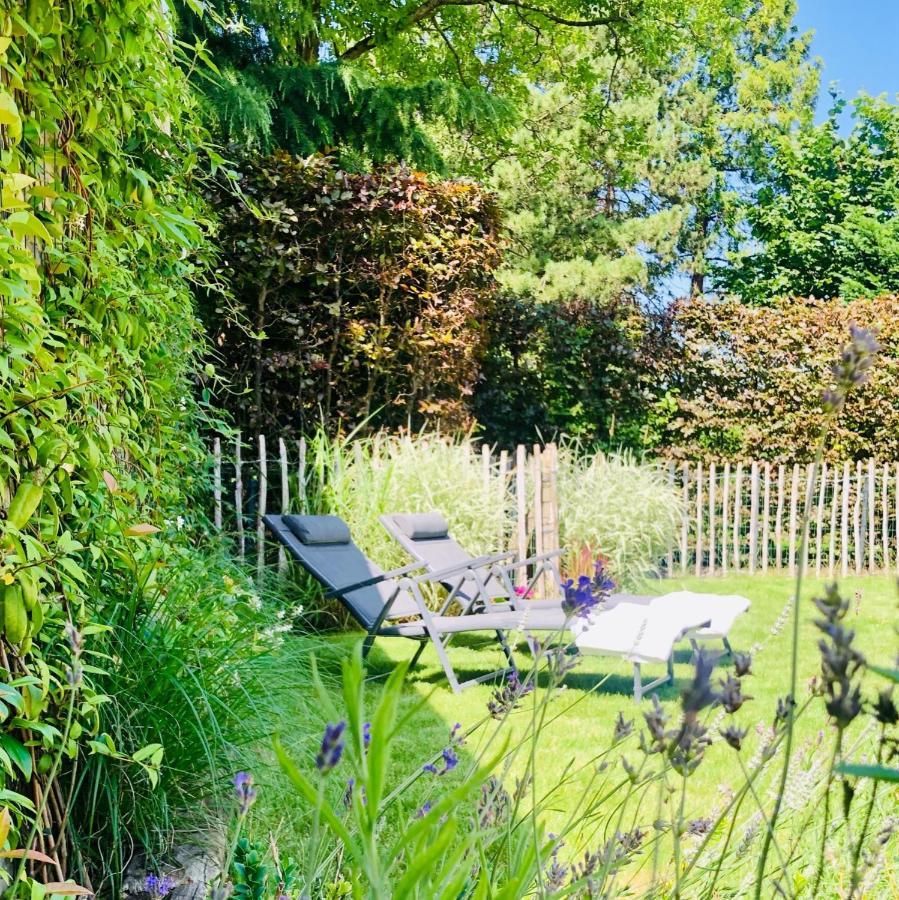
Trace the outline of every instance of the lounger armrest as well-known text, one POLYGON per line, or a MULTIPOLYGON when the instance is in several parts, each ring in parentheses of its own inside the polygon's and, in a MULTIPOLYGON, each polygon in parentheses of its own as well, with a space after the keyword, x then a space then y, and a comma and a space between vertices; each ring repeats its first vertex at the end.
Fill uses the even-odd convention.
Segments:
POLYGON ((561 557, 563 550, 559 549, 532 556, 526 559, 516 560, 503 566, 507 571, 547 561, 561 557))
POLYGON ((446 568, 427 572, 415 578, 420 582, 438 582, 449 576, 463 573, 470 570, 478 569, 493 565, 509 558, 510 555, 514 555, 514 551, 509 552, 473 558, 446 568))
POLYGON ((407 575, 411 572, 422 568, 424 564, 420 562, 415 562, 364 580, 336 588, 332 588, 325 592, 324 597, 329 598, 343 595, 359 589, 407 575))

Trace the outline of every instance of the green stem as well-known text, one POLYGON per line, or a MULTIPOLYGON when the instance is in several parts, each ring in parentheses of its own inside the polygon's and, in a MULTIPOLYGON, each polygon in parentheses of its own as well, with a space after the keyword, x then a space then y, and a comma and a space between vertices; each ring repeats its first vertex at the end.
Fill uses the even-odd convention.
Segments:
MULTIPOLYGON (((65 726, 58 751, 55 755, 32 825, 23 847, 26 852, 30 850, 36 836, 46 808, 51 790, 61 764, 62 757, 68 742, 74 715, 76 692, 76 685, 71 685, 65 726)), ((23 879, 27 862, 27 854, 19 862, 14 881, 14 885, 23 879)))
POLYGON ((800 550, 795 585, 790 664, 790 688, 787 699, 788 704, 784 746, 784 757, 775 802, 770 821, 770 828, 766 830, 762 849, 757 867, 754 900, 760 900, 767 858, 775 828, 782 808, 784 793, 789 773, 795 721, 795 701, 798 678, 798 660, 801 592, 807 551, 811 501, 813 489, 823 456, 829 422, 824 425, 819 441, 810 481, 807 487, 803 512, 800 550))
MULTIPOLYGON (((871 792, 866 809, 862 827, 853 854, 849 896, 853 897, 860 881, 858 869, 861 854, 865 838, 870 824, 879 784, 878 780, 872 780, 871 792)), ((882 764, 885 733, 886 726, 882 724, 880 738, 878 744, 877 761, 878 765, 882 764)))

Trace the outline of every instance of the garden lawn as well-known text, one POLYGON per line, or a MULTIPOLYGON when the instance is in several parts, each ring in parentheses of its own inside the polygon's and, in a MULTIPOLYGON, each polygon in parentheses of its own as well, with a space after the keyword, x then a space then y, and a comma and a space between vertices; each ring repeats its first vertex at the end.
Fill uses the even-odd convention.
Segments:
MULTIPOLYGON (((549 720, 536 747, 537 795, 555 788, 551 809, 545 815, 547 830, 561 830, 569 814, 597 784, 595 757, 610 745, 618 711, 642 728, 642 713, 652 707, 647 698, 638 706, 633 702, 631 665, 613 658, 585 657, 565 679, 565 687, 550 700, 549 720)), ((730 640, 735 650, 748 651, 754 644, 753 675, 744 681, 744 690, 752 696, 735 717, 750 732, 743 745, 742 760, 749 762, 764 730, 773 720, 777 700, 788 692, 791 632, 788 605, 794 580, 786 576, 760 575, 719 578, 677 578, 646 584, 647 594, 687 589, 722 594, 744 594, 753 606, 734 626, 730 640)), ((455 722, 473 730, 460 754, 462 769, 497 731, 496 722, 485 718, 493 686, 477 685, 456 696, 449 689, 430 645, 416 670, 408 675, 401 713, 413 713, 394 744, 393 784, 398 784, 441 751, 455 722)), ((272 727, 301 765, 310 769, 325 719, 311 683, 310 668, 313 654, 329 691, 339 704, 339 665, 359 635, 337 634, 289 638, 277 657, 268 660, 258 675, 271 681, 271 693, 285 713, 272 727)), ((857 631, 857 646, 872 662, 891 663, 897 655, 897 591, 892 578, 869 576, 842 580, 843 594, 854 598, 848 624, 857 631)), ((264 741, 248 760, 261 784, 260 800, 254 813, 256 826, 275 832, 283 848, 301 848, 309 814, 271 763, 269 744, 264 741)), ((733 751, 717 738, 691 781, 686 807, 689 818, 714 817, 726 789, 739 786, 743 777, 733 751)), ((824 581, 808 579, 802 589, 801 616, 799 702, 808 696, 808 681, 821 669, 811 597, 822 590, 824 581)), ((503 660, 495 647, 466 636, 449 650, 460 679, 499 667, 503 660)), ((824 757, 830 737, 820 700, 798 720, 795 745, 809 762, 824 757)), ((398 661, 410 656, 416 646, 410 641, 385 639, 376 643, 369 666, 371 701, 375 701, 384 675, 398 661)), ((675 682, 657 690, 672 719, 677 718, 680 692, 692 676, 691 649, 686 641, 676 649, 675 682)), ((437 776, 422 774, 395 804, 390 815, 408 817, 445 784, 437 776)), ((514 742, 530 715, 531 698, 527 698, 501 729, 514 742)), ((801 780, 787 787, 786 815, 800 814, 809 798, 801 780)), ((601 815, 578 823, 585 842, 601 842, 609 818, 601 815)), ((633 738, 623 753, 636 764, 642 757, 633 738)), ((335 798, 344 787, 338 768, 331 776, 335 798)), ((655 817, 651 806, 643 807, 638 820, 651 823, 655 817)), ((615 764, 615 781, 621 774, 617 751, 608 760, 615 764)), ((713 734, 716 739, 719 711, 712 711, 713 734)), ((894 872, 883 875, 899 894, 894 872)), ((731 662, 726 657, 718 666, 723 676, 731 662)), ((662 673, 647 665, 644 678, 662 673)), ((519 652, 522 669, 528 666, 527 653, 519 652)), ((859 758, 865 750, 863 743, 850 755, 859 758)))

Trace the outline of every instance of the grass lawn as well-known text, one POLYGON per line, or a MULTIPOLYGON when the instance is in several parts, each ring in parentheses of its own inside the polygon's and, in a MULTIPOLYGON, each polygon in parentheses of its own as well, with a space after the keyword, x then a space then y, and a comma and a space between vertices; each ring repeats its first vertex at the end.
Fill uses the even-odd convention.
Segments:
MULTIPOLYGON (((543 729, 536 750, 537 794, 556 789, 544 822, 549 831, 562 829, 570 813, 606 774, 598 775, 595 757, 610 745, 618 711, 642 728, 642 712, 651 707, 648 698, 638 707, 633 700, 630 664, 605 657, 587 657, 567 676, 564 688, 551 699, 549 724, 543 729)), ((788 693, 791 627, 785 612, 794 584, 787 576, 759 575, 722 578, 678 578, 648 584, 647 593, 683 589, 748 596, 753 606, 734 626, 730 640, 736 650, 755 648, 752 674, 743 689, 753 697, 735 717, 749 732, 741 756, 749 764, 764 731, 772 722, 778 698, 788 693)), ((432 648, 427 649, 418 668, 408 676, 404 697, 405 712, 421 705, 396 742, 393 767, 396 784, 444 748, 450 730, 457 721, 466 729, 483 722, 469 737, 461 755, 463 763, 474 756, 498 729, 494 721, 484 721, 493 686, 477 685, 456 696, 448 689, 432 648)), ((357 635, 291 636, 276 659, 268 660, 260 675, 269 680, 273 707, 284 710, 274 727, 300 764, 310 766, 325 720, 309 679, 310 657, 314 653, 323 676, 338 698, 339 665, 357 635)), ((892 578, 870 576, 846 579, 841 585, 844 595, 854 597, 849 623, 857 631, 857 646, 872 662, 891 663, 897 655, 897 591, 892 578)), ((254 750, 252 762, 262 789, 255 824, 275 832, 284 847, 300 849, 309 814, 271 765, 267 741, 254 750)), ((734 751, 716 739, 691 781, 685 809, 689 818, 713 817, 726 792, 742 783, 742 773, 734 751)), ((819 700, 798 721, 795 743, 813 781, 831 741, 819 700)), ((808 696, 808 681, 821 667, 810 599, 824 584, 809 578, 802 590, 799 701, 808 696)), ((469 637, 450 648, 452 660, 461 679, 500 666, 500 652, 469 637)), ((380 680, 396 661, 408 657, 415 645, 404 640, 383 640, 376 644, 368 669, 373 700, 380 688, 380 680)), ((658 689, 659 697, 675 719, 681 690, 692 674, 690 646, 685 642, 676 652, 675 683, 658 689)), ((422 775, 404 794, 391 815, 410 816, 440 785, 433 775, 422 775)), ((589 816, 577 825, 584 846, 600 842, 610 826, 609 816, 589 816)), ((808 800, 808 787, 801 777, 791 783, 786 796, 787 814, 801 817, 808 800)), ((502 731, 514 741, 528 723, 530 698, 505 722, 502 731)), ((886 866, 881 883, 899 897, 895 868, 886 866)), ((635 764, 642 758, 633 738, 622 751, 635 764)), ((644 807, 637 816, 642 823, 654 821, 653 809, 644 807)), ((863 735, 851 755, 859 759, 866 749, 863 735)), ((897 806, 897 791, 885 792, 883 802, 897 806)), ((645 679, 662 673, 646 666, 645 679)), ((708 718, 717 724, 721 712, 713 710, 708 718)), ((343 790, 335 772, 333 791, 343 790)), ((615 751, 613 771, 621 776, 615 751)), ((723 675, 729 661, 720 663, 723 675)))

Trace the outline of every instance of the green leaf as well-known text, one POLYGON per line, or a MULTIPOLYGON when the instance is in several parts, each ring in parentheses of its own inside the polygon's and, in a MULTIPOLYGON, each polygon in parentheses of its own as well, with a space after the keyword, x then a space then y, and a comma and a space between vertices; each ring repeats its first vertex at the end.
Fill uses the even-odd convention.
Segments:
POLYGON ((893 783, 899 783, 899 770, 885 766, 873 764, 841 763, 836 767, 836 771, 840 774, 861 778, 870 778, 880 781, 885 781, 893 783))
POLYGON ((26 210, 20 210, 12 213, 6 218, 5 222, 15 236, 20 239, 26 237, 38 238, 45 242, 51 242, 52 238, 44 223, 31 212, 26 210))
POLYGON ((873 665, 868 665, 869 670, 874 672, 896 683, 899 683, 899 668, 890 668, 873 665))
POLYGON ((30 753, 17 739, 6 733, 0 733, 0 747, 2 747, 15 765, 20 771, 26 780, 30 779, 32 774, 32 761, 30 753))
POLYGON ((7 511, 7 521, 18 530, 22 529, 38 506, 43 495, 43 487, 35 484, 30 481, 23 481, 19 486, 7 511))

